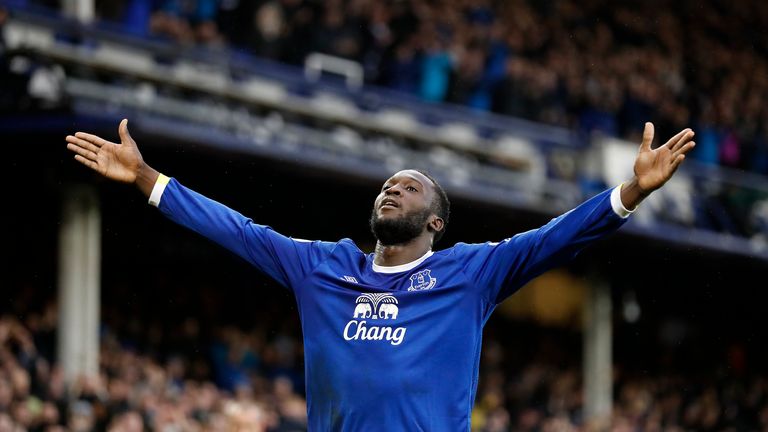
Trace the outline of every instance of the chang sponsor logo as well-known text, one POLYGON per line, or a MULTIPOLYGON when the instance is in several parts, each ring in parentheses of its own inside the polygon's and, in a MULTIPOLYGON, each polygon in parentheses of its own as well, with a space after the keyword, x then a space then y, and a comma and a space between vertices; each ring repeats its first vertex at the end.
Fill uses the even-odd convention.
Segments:
POLYGON ((406 328, 386 325, 386 321, 393 321, 397 319, 399 312, 398 300, 393 295, 385 293, 365 293, 356 298, 353 318, 344 326, 343 335, 345 340, 379 341, 386 340, 392 345, 397 346, 403 342, 406 332, 406 328))

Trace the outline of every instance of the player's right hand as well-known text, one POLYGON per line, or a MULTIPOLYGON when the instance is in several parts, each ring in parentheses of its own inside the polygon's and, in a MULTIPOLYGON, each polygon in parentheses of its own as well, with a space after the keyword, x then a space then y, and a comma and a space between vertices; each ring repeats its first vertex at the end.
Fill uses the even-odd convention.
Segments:
POLYGON ((78 131, 74 136, 70 135, 66 136, 67 148, 75 153, 74 159, 108 178, 120 182, 132 184, 136 182, 137 176, 144 163, 135 141, 131 137, 128 131, 127 119, 123 119, 118 128, 121 143, 119 144, 108 141, 98 136, 78 131))

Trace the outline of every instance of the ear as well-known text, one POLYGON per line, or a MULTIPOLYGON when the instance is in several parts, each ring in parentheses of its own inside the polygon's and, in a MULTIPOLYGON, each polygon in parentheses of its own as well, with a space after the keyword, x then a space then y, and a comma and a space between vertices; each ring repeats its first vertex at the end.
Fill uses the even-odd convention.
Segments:
POLYGON ((428 226, 429 230, 433 232, 439 232, 443 230, 445 224, 443 219, 435 215, 432 215, 432 219, 429 221, 428 226))

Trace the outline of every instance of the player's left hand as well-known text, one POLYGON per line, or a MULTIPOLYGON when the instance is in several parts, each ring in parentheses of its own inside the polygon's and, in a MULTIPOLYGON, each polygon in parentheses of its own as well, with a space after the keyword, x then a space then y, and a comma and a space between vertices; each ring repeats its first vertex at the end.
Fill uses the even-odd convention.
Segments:
POLYGON ((654 135, 654 127, 652 123, 646 122, 642 142, 634 166, 634 171, 639 187, 645 196, 664 185, 672 176, 683 161, 686 154, 696 145, 693 140, 694 132, 688 128, 681 131, 671 138, 663 145, 655 149, 651 148, 654 135))

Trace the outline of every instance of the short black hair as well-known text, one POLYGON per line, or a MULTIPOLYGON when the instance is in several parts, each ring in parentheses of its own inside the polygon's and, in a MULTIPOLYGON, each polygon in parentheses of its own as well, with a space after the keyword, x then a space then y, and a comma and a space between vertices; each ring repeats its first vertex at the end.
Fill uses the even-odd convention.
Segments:
POLYGON ((443 228, 435 233, 433 244, 438 242, 446 231, 450 215, 450 202, 446 193, 442 187, 434 177, 424 170, 416 169, 415 171, 419 172, 432 181, 436 195, 431 204, 431 208, 434 213, 444 221, 443 228))

